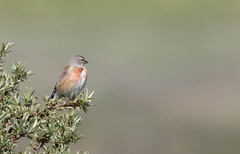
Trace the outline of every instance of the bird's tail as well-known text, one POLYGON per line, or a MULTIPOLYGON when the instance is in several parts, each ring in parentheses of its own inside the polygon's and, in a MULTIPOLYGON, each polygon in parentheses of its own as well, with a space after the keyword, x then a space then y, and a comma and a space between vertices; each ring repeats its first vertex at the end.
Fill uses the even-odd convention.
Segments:
POLYGON ((50 98, 55 100, 56 99, 56 95, 55 97, 57 90, 55 86, 53 90, 53 91, 50 97, 50 98))

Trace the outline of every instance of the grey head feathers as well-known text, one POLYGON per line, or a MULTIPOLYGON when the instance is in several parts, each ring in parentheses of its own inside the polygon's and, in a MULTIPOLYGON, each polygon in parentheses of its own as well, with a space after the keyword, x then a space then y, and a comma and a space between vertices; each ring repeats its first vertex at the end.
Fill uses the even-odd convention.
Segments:
POLYGON ((74 65, 79 66, 79 65, 83 66, 88 63, 87 59, 86 61, 84 57, 80 55, 77 55, 75 56, 69 61, 69 65, 72 66, 74 65))

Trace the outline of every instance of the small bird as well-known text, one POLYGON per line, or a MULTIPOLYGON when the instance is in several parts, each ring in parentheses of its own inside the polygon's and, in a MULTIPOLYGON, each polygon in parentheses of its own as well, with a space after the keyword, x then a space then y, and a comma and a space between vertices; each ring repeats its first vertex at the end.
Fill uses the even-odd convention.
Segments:
POLYGON ((88 73, 87 75, 87 70, 85 66, 88 62, 84 57, 80 55, 76 55, 70 60, 68 64, 63 70, 55 86, 51 95, 51 97, 54 101, 55 100, 63 97, 67 99, 72 100, 80 94, 80 93, 84 88, 86 84, 88 73))

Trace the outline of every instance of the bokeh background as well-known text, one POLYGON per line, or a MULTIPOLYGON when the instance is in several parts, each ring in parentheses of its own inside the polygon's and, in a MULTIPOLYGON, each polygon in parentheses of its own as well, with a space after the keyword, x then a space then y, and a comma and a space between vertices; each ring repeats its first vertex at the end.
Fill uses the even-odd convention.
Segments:
POLYGON ((140 0, 121 0, 117 1, 111 0, 34 0, 0 0, 0 41, 3 42, 5 38, 15 43, 14 50, 6 59, 7 63, 6 69, 10 69, 12 61, 22 61, 27 64, 27 68, 35 73, 25 85, 34 88, 42 103, 41 96, 50 95, 60 72, 72 56, 78 54, 84 55, 89 62, 87 66, 89 73, 87 88, 91 91, 95 91, 94 107, 90 107, 88 114, 80 113, 85 119, 79 131, 86 137, 76 144, 71 145, 73 152, 77 150, 88 151, 92 154, 180 154, 240 154, 240 148, 240 21, 240 0, 150 0, 146 1, 140 0))

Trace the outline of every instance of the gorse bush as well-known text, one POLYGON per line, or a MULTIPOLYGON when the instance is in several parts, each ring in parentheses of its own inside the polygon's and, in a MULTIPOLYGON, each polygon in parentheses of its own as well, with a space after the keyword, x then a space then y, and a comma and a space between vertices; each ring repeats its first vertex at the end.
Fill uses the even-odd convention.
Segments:
MULTIPOLYGON (((71 153, 69 147, 69 143, 75 143, 84 136, 76 132, 83 119, 77 114, 81 110, 87 113, 87 107, 89 107, 94 92, 89 94, 87 89, 83 92, 73 101, 66 101, 64 98, 54 101, 47 96, 44 98, 42 103, 38 102, 38 97, 34 95, 34 90, 27 88, 26 92, 20 92, 19 85, 23 82, 28 79, 29 76, 33 74, 31 71, 27 71, 21 62, 15 62, 12 66, 10 75, 6 73, 3 68, 4 64, 4 59, 10 51, 14 43, 4 42, 0 51, 0 153, 44 153, 48 154, 63 153, 71 153), (29 146, 25 149, 20 151, 15 151, 20 138, 27 138, 29 142, 29 146)), ((80 152, 85 154, 88 152, 80 152)))

